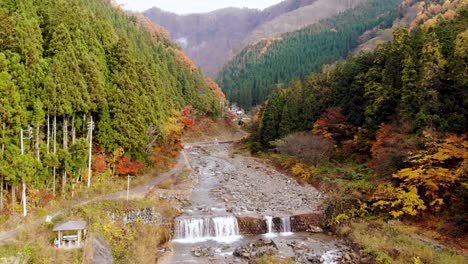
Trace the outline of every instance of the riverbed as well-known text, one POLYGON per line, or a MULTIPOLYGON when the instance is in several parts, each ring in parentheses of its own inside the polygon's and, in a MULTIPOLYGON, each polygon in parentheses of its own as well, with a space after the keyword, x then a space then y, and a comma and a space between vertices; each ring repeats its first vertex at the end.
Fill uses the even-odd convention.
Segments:
POLYGON ((299 214, 320 212, 323 195, 311 186, 302 186, 295 181, 266 164, 253 158, 231 154, 232 143, 216 143, 199 145, 193 144, 184 150, 191 168, 193 184, 191 205, 183 209, 183 214, 175 221, 175 238, 171 244, 172 252, 171 256, 165 259, 163 263, 248 263, 246 259, 232 256, 237 247, 254 243, 260 239, 272 240, 278 249, 279 256, 296 258, 296 263, 318 263, 306 260, 315 258, 324 263, 339 263, 335 261, 345 248, 341 243, 332 237, 322 233, 291 232, 289 225, 290 216, 299 214), (264 219, 266 227, 265 234, 240 234, 237 221, 238 217, 255 217, 259 219, 264 219), (275 231, 272 227, 272 217, 289 220, 280 225, 275 231))

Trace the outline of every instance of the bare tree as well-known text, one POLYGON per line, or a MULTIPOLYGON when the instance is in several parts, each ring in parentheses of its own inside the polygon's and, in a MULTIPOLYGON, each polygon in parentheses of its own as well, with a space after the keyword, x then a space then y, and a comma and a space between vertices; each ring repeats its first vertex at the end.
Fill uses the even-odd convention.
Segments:
POLYGON ((277 150, 281 153, 290 155, 295 156, 303 161, 317 165, 324 163, 329 161, 334 149, 334 142, 319 135, 315 135, 309 132, 298 132, 287 136, 282 140, 276 144, 277 150))

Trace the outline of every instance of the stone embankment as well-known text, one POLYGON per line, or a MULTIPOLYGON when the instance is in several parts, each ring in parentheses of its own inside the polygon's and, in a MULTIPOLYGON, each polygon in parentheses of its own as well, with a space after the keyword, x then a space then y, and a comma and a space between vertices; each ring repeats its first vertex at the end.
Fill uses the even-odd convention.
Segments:
MULTIPOLYGON (((294 215, 290 217, 291 225, 291 232, 302 232, 319 233, 323 232, 324 222, 324 218, 323 214, 319 213, 308 214, 294 215)), ((260 217, 242 216, 237 217, 240 233, 243 234, 263 234, 267 233, 267 225, 265 219, 260 217)), ((272 232, 281 232, 281 217, 273 217, 272 222, 272 232)))

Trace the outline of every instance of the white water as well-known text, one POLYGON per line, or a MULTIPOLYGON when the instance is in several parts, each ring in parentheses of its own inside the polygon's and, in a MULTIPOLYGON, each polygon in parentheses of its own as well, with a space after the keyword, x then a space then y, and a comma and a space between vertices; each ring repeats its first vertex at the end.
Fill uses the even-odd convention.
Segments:
POLYGON ((331 250, 327 252, 321 257, 321 258, 324 264, 337 264, 336 259, 336 258, 340 256, 339 251, 337 250, 331 250))
POLYGON ((287 217, 282 217, 281 220, 281 235, 291 235, 293 234, 291 229, 291 225, 290 218, 289 216, 287 217))
POLYGON ((265 219, 267 227, 267 233, 264 235, 268 237, 273 237, 277 235, 274 233, 273 232, 273 217, 271 216, 265 216, 265 219))
POLYGON ((176 219, 175 226, 175 242, 184 243, 197 243, 212 240, 222 243, 231 243, 239 239, 239 229, 237 219, 232 216, 219 216, 215 217, 187 217, 176 219))

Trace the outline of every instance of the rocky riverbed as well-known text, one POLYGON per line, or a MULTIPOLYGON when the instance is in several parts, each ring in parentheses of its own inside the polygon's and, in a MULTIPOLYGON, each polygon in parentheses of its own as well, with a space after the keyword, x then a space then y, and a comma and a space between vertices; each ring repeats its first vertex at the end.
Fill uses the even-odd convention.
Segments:
POLYGON ((264 253, 273 254, 283 258, 293 258, 296 263, 357 263, 351 250, 332 237, 322 234, 315 234, 302 232, 296 233, 275 233, 250 235, 246 233, 229 242, 217 239, 219 235, 214 235, 213 229, 225 234, 231 233, 226 226, 220 229, 219 223, 232 223, 236 217, 240 222, 236 229, 242 229, 240 220, 256 219, 264 230, 268 230, 265 219, 272 219, 270 226, 271 232, 279 232, 280 228, 276 228, 275 219, 292 216, 290 220, 292 225, 296 222, 306 220, 311 216, 313 221, 315 213, 320 216, 320 205, 323 197, 317 190, 310 186, 302 186, 295 181, 277 171, 270 166, 252 158, 248 157, 230 155, 232 144, 214 144, 198 145, 194 144, 184 150, 192 170, 190 178, 193 185, 191 201, 191 205, 184 208, 182 216, 176 222, 175 227, 178 238, 182 238, 180 234, 189 235, 187 239, 176 239, 173 244, 173 250, 172 257, 166 258, 164 263, 248 263, 251 259, 264 253), (202 239, 190 239, 199 234, 203 233, 202 239))
POLYGON ((217 176, 217 185, 210 191, 212 196, 219 201, 223 202, 227 211, 239 214, 243 214, 248 213, 265 215, 271 213, 278 215, 289 215, 314 212, 320 209, 318 207, 322 196, 317 190, 310 186, 302 186, 295 181, 264 164, 253 159, 240 156, 230 157, 229 154, 230 144, 224 144, 198 148, 192 148, 190 154, 190 159, 192 163, 192 167, 200 173, 210 173, 217 176), (208 163, 214 163, 214 165, 206 172, 208 163))

